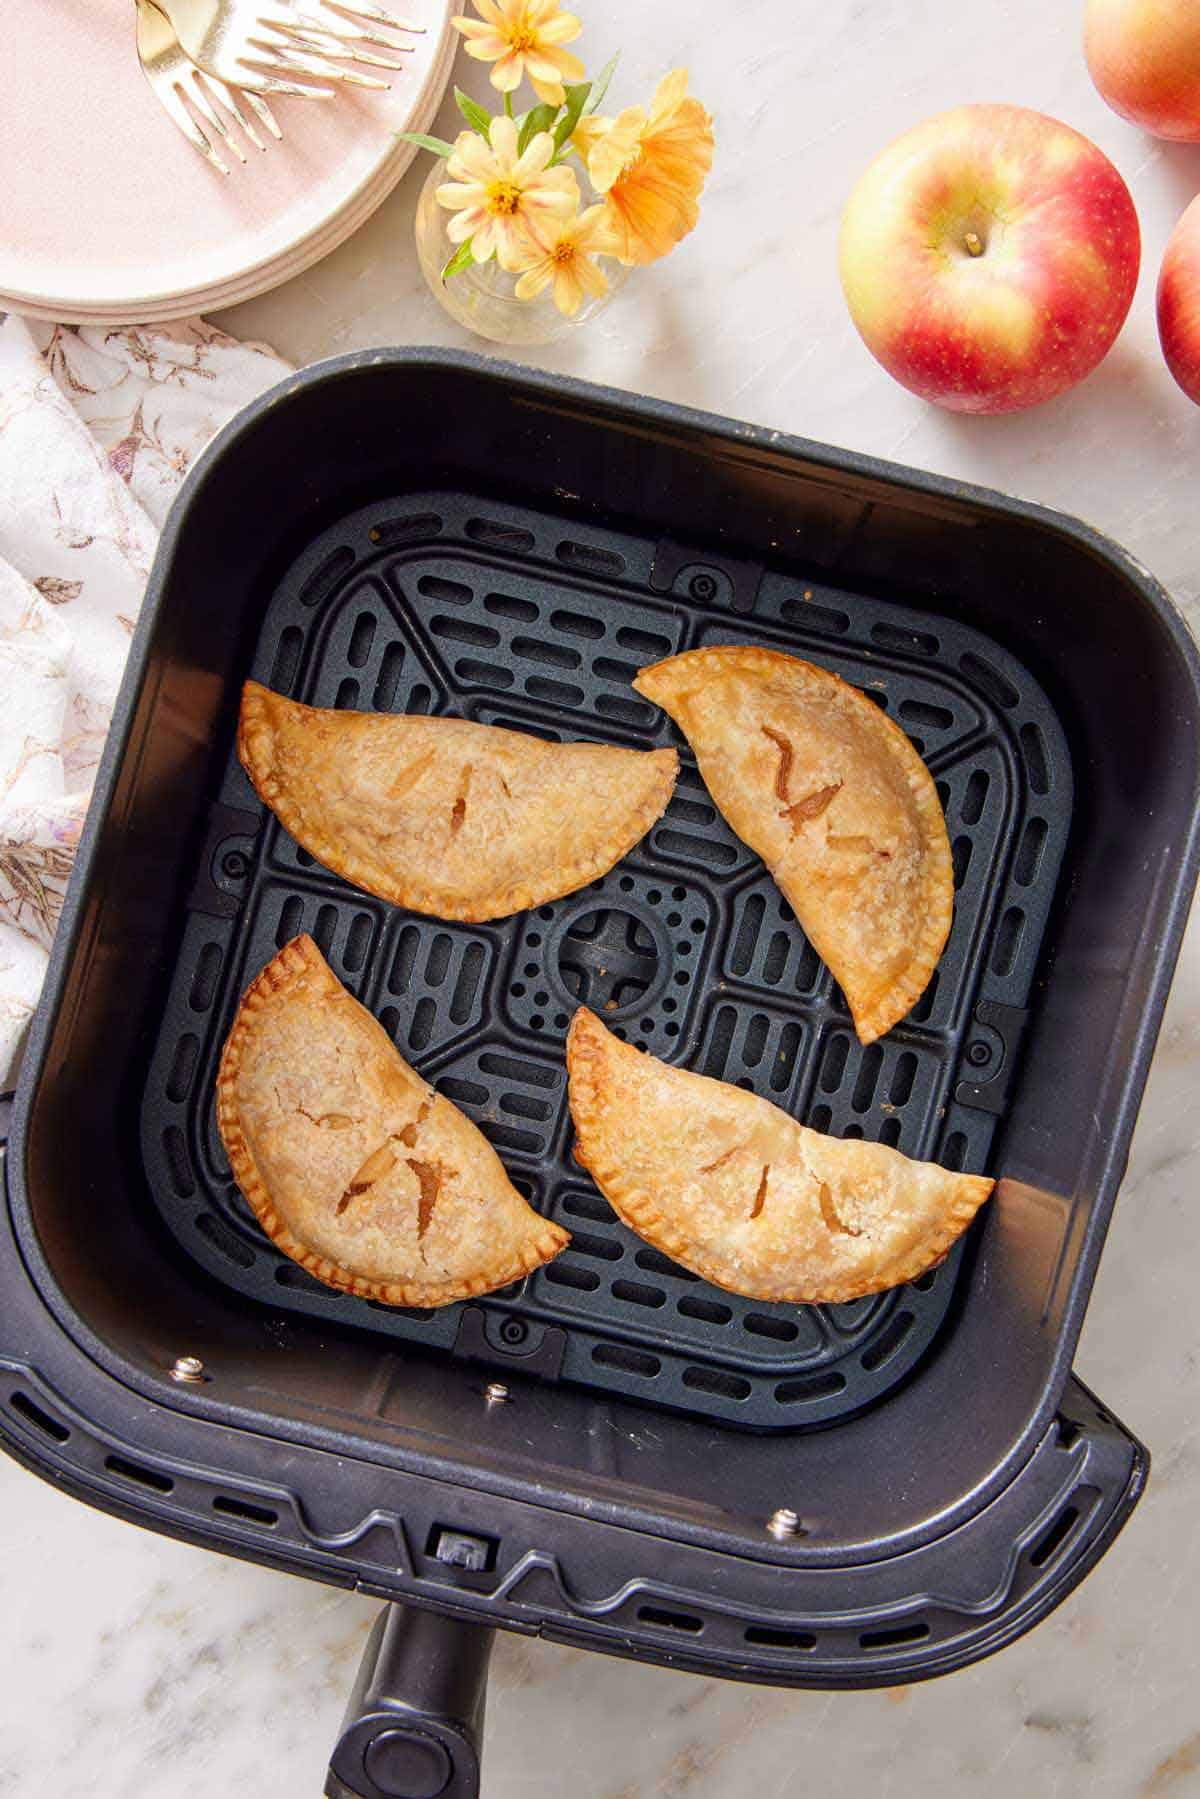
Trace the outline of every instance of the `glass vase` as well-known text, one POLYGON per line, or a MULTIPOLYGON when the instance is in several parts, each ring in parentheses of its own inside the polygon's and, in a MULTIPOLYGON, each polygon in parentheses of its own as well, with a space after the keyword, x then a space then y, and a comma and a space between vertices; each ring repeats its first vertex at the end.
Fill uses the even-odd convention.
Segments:
POLYGON ((443 281, 441 271, 457 248, 448 235, 447 226, 454 215, 436 202, 436 190, 446 179, 444 161, 437 159, 428 172, 418 202, 415 223, 415 238, 419 262, 429 289, 445 312, 474 333, 497 344, 513 346, 547 344, 586 324, 608 305, 630 272, 614 258, 604 257, 600 263, 608 282, 607 292, 596 297, 585 296, 575 315, 565 315, 556 308, 550 286, 529 301, 515 298, 516 275, 504 271, 496 260, 471 265, 443 281))

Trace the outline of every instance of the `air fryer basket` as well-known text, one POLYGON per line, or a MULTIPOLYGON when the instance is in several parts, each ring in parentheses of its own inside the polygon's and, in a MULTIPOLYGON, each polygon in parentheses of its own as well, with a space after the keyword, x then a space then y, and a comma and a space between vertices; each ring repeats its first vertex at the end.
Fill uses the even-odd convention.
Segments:
POLYGON ((664 558, 660 542, 592 527, 580 534, 556 515, 445 492, 389 497, 329 526, 282 575, 266 613, 248 672, 310 704, 459 715, 523 730, 652 744, 681 738, 629 685, 641 662, 711 641, 768 641, 817 657, 874 695, 914 736, 938 780, 952 832, 957 896, 952 941, 913 1016, 878 1045, 859 1046, 843 1002, 760 862, 719 819, 685 746, 678 794, 640 849, 583 892, 496 925, 464 926, 398 912, 331 877, 265 812, 228 741, 142 1107, 142 1144, 152 1198, 181 1244, 219 1279, 266 1303, 760 1428, 831 1420, 875 1399, 913 1368, 946 1318, 962 1253, 905 1290, 829 1310, 757 1305, 701 1283, 628 1232, 574 1161, 563 1055, 570 1010, 584 1000, 641 1048, 757 1090, 820 1129, 889 1141, 912 1155, 983 1172, 1005 1102, 1071 813, 1071 778, 1065 740, 1046 698, 1016 659, 971 629, 780 574, 742 573, 722 591, 722 570, 664 558), (427 1312, 384 1307, 331 1292, 272 1248, 234 1185, 214 1125, 216 1064, 239 997, 260 967, 304 929, 430 1080, 479 1121, 532 1201, 574 1233, 567 1252, 502 1299, 427 1312))
POLYGON ((1082 526, 983 493, 675 409, 442 352, 350 356, 299 375, 241 415, 194 471, 165 531, 18 1096, 9 1159, 0 1424, 14 1453, 94 1501, 176 1534, 436 1610, 444 1621, 395 1618, 372 1647, 329 1780, 337 1794, 473 1790, 487 1646, 450 1619, 496 1624, 744 1679, 851 1686, 937 1674, 993 1650, 1043 1616, 1101 1554, 1141 1492, 1146 1454, 1069 1375, 1071 1355, 1124 1159, 1196 871, 1198 667, 1187 633, 1149 577, 1082 526), (868 1050, 769 879, 715 814, 688 758, 669 813, 631 857, 587 891, 513 920, 472 928, 412 917, 354 891, 308 859, 258 803, 232 752, 238 692, 248 673, 315 704, 454 713, 544 733, 640 744, 674 741, 670 725, 628 687, 638 664, 699 642, 768 641, 827 664, 868 690, 915 738, 939 782, 955 852, 956 925, 935 984, 909 1020, 868 1050), (306 928, 419 1068, 479 1121, 534 1204, 569 1225, 572 1249, 515 1290, 435 1313, 380 1309, 322 1289, 265 1243, 232 1185, 211 1118, 212 1069, 239 992, 276 946, 306 928), (997 1195, 945 1266, 902 1292, 825 1311, 754 1305, 698 1282, 627 1233, 571 1162, 561 1051, 567 1014, 583 998, 655 1053, 751 1086, 812 1124, 999 1176, 997 1195), (204 1360, 201 1382, 171 1381, 184 1355, 204 1360))

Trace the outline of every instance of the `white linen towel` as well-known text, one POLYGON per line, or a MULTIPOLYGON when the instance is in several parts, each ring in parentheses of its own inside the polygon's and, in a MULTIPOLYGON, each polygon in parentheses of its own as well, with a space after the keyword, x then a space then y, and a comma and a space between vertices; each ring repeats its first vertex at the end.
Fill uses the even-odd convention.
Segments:
POLYGON ((264 346, 238 343, 198 318, 169 326, 76 329, 0 314, 0 1094, 14 1084, 21 1048, 41 987, 51 943, 159 530, 185 471, 216 430, 250 400, 290 371, 264 346))

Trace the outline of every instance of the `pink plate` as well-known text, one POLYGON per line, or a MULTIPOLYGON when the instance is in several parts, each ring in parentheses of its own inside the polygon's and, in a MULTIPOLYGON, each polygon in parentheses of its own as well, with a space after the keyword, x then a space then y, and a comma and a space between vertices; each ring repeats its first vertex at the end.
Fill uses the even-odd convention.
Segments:
POLYGON ((455 50, 451 0, 399 0, 391 9, 425 31, 399 40, 412 46, 386 93, 344 89, 329 101, 283 99, 271 103, 284 137, 261 153, 248 146, 245 167, 220 150, 233 172, 224 178, 189 144, 163 111, 141 73, 135 49, 133 0, 2 0, 0 51, 4 96, 0 111, 0 164, 5 174, 0 217, 0 308, 71 322, 119 323, 166 319, 245 300, 302 271, 345 239, 387 195, 416 153, 395 135, 427 128, 443 96, 455 50))

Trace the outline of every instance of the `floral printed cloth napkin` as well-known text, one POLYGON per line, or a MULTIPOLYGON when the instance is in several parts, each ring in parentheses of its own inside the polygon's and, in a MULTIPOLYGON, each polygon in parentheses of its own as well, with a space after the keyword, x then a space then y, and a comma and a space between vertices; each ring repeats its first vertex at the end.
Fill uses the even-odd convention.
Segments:
POLYGON ((265 346, 238 343, 197 318, 177 325, 102 329, 40 324, 0 313, 0 1094, 12 1087, 27 1026, 37 1000, 73 857, 161 524, 188 467, 216 430, 246 403, 289 371, 265 346))

